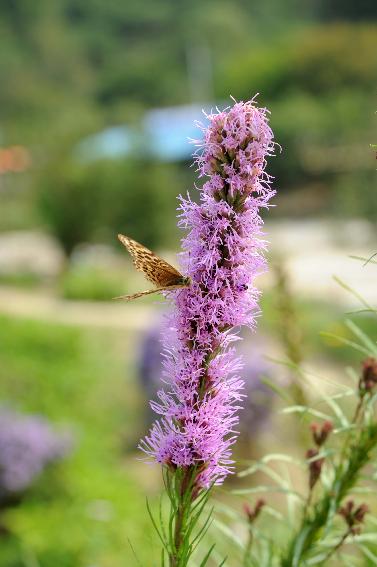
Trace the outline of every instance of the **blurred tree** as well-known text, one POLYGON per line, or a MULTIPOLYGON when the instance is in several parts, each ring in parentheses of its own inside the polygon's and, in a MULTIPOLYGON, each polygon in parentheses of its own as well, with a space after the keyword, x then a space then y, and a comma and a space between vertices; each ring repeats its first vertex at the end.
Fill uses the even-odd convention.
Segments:
POLYGON ((263 36, 263 26, 285 26, 289 19, 296 16, 300 2, 290 0, 283 6, 276 0, 262 6, 241 0, 235 0, 230 11, 227 0, 193 0, 189 3, 182 0, 145 0, 141 3, 88 0, 40 0, 37 4, 26 0, 1 0, 0 5, 0 70, 3 81, 0 96, 0 120, 9 137, 27 135, 34 139, 59 133, 64 124, 74 126, 69 119, 68 109, 77 122, 87 107, 104 114, 109 121, 128 119, 136 107, 182 103, 201 96, 191 88, 190 64, 188 53, 204 42, 214 66, 221 69, 223 57, 238 50, 246 50, 263 36))
POLYGON ((102 161, 88 164, 82 164, 68 158, 50 164, 41 171, 36 183, 35 189, 42 214, 48 226, 61 242, 69 255, 74 247, 81 242, 105 241, 115 244, 117 232, 125 232, 146 245, 155 248, 173 242, 176 236, 174 221, 177 194, 182 189, 179 171, 176 167, 147 162, 102 161))
MULTIPOLYGON (((31 149, 35 162, 47 164, 46 180, 40 181, 45 188, 54 180, 45 194, 43 212, 51 217, 53 195, 61 187, 60 203, 70 219, 75 215, 69 196, 73 186, 84 193, 74 199, 81 211, 75 224, 76 237, 61 227, 58 232, 68 249, 85 234, 101 233, 98 215, 94 229, 83 227, 89 220, 78 222, 87 207, 82 204, 91 198, 91 208, 96 208, 97 196, 81 188, 89 169, 74 165, 70 157, 56 160, 55 155, 69 155, 66 140, 71 140, 71 148, 78 138, 115 124, 138 123, 148 107, 202 102, 206 98, 222 102, 229 99, 229 94, 245 99, 257 92, 272 111, 272 124, 284 152, 272 165, 280 185, 296 189, 314 183, 331 188, 338 187, 338 176, 350 171, 348 159, 344 171, 336 158, 332 168, 325 156, 337 153, 328 150, 342 148, 358 155, 362 146, 368 159, 368 144, 374 140, 371 123, 375 108, 374 94, 377 65, 375 45, 375 3, 363 0, 355 7, 352 1, 272 0, 266 3, 234 0, 230 9, 228 0, 145 0, 141 3, 88 0, 0 0, 0 144, 25 144, 31 149), (356 9, 359 19, 369 19, 367 24, 317 24, 320 19, 345 19, 354 15, 356 9), (63 183, 72 187, 64 198, 63 183), (60 180, 52 174, 56 162, 60 180)), ((157 190, 166 205, 171 196, 191 186, 181 183, 181 171, 172 166, 162 164, 153 175, 163 183, 157 190), (176 181, 182 185, 171 188, 176 181)), ((362 159, 354 161, 353 177, 371 167, 362 159)), ((7 182, 7 192, 21 195, 16 176, 7 182)), ((125 168, 136 173, 136 167, 129 163, 125 168)), ((142 224, 142 217, 135 217, 135 225, 142 224)), ((58 206, 56 217, 64 215, 58 206)), ((135 214, 141 215, 141 208, 135 208, 135 214)), ((111 207, 111 198, 104 208, 111 207)))
POLYGON ((321 0, 318 3, 317 8, 319 16, 325 19, 332 20, 348 20, 353 22, 356 21, 368 21, 377 19, 377 5, 375 0, 359 0, 356 2, 353 0, 321 0))
MULTIPOLYGON (((236 85, 234 95, 241 99, 256 91, 264 94, 260 100, 272 110, 272 124, 277 140, 283 148, 283 152, 272 164, 272 170, 279 180, 279 186, 295 188, 314 183, 325 186, 323 210, 329 211, 328 203, 335 200, 336 191, 329 195, 330 190, 339 187, 339 179, 352 174, 352 183, 348 183, 348 195, 352 190, 360 198, 360 188, 356 180, 362 175, 365 183, 363 191, 373 193, 373 179, 370 174, 375 166, 368 146, 374 139, 375 102, 374 98, 377 70, 377 52, 374 48, 377 26, 372 24, 357 25, 343 24, 334 24, 308 27, 278 38, 266 48, 256 49, 247 56, 228 58, 222 74, 216 76, 216 87, 224 96, 229 84, 236 85)), ((372 208, 370 216, 376 218, 377 209, 372 208)), ((355 213, 355 208, 349 208, 349 214, 355 213)), ((364 208, 358 207, 360 213, 364 208)))

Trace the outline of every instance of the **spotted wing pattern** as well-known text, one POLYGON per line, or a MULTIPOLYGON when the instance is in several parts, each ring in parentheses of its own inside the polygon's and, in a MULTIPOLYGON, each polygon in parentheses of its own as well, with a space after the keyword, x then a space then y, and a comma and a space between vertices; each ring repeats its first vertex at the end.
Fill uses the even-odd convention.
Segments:
POLYGON ((142 297, 150 294, 182 288, 188 285, 187 280, 183 277, 181 273, 168 263, 160 258, 147 248, 130 238, 119 233, 118 237, 121 242, 127 249, 130 253, 136 269, 144 273, 145 277, 158 287, 154 289, 140 292, 115 298, 116 299, 122 299, 128 301, 142 297))
POLYGON ((127 249, 131 255, 136 269, 144 273, 145 277, 155 285, 161 287, 168 287, 181 284, 182 286, 183 277, 181 273, 168 263, 156 255, 150 250, 129 237, 119 234, 118 237, 120 241, 127 249))

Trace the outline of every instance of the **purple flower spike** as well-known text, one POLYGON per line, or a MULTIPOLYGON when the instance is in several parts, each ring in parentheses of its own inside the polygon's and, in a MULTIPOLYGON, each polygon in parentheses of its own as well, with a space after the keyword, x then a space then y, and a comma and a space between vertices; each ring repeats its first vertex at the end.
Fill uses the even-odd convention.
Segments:
POLYGON ((164 377, 167 387, 158 393, 158 401, 151 403, 152 409, 161 416, 140 446, 149 456, 172 469, 193 467, 197 471, 194 495, 213 484, 220 484, 232 470, 231 447, 237 438, 238 411, 241 406, 243 383, 240 374, 242 363, 233 346, 239 338, 233 329, 243 325, 254 327, 258 304, 259 293, 254 284, 255 277, 266 269, 262 253, 265 247, 261 231, 262 221, 259 215, 260 207, 266 207, 274 192, 270 187, 270 177, 265 173, 266 157, 273 152, 272 131, 268 125, 267 110, 257 108, 253 101, 237 103, 228 110, 207 116, 210 125, 203 127, 204 141, 197 144, 196 160, 200 177, 208 177, 200 191, 200 204, 189 199, 180 198, 179 227, 189 232, 182 242, 181 262, 184 273, 192 280, 189 287, 170 293, 175 301, 175 310, 169 318, 169 328, 175 332, 165 333, 164 377))

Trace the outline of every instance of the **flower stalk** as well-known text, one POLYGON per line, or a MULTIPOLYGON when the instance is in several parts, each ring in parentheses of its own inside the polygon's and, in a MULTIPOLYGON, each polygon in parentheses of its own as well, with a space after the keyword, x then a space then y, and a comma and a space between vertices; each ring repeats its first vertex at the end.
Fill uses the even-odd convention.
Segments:
POLYGON ((175 308, 168 321, 170 332, 165 335, 164 378, 168 387, 158 393, 158 400, 150 403, 160 418, 140 445, 143 450, 167 470, 167 490, 172 506, 170 521, 171 533, 166 546, 171 567, 184 567, 194 549, 193 524, 197 523, 210 488, 221 483, 232 470, 231 448, 237 437, 238 412, 241 407, 243 382, 239 375, 242 365, 233 345, 239 338, 234 329, 244 325, 254 327, 259 295, 254 283, 255 277, 265 269, 261 228, 260 208, 267 208, 272 194, 269 177, 265 172, 266 158, 273 150, 272 133, 268 125, 267 111, 256 107, 253 101, 236 103, 229 110, 208 115, 208 127, 202 127, 204 140, 198 143, 196 158, 199 176, 206 179, 200 190, 200 203, 181 198, 178 226, 189 232, 182 242, 183 250, 181 257, 182 271, 191 281, 190 287, 169 293, 174 300, 175 308))
MULTIPOLYGON (((340 449, 338 460, 335 464, 333 478, 331 485, 323 491, 320 497, 313 503, 312 492, 314 486, 320 478, 322 467, 326 460, 315 458, 309 462, 309 481, 310 487, 308 503, 299 528, 291 540, 281 560, 281 567, 298 567, 310 554, 315 544, 321 540, 324 528, 332 522, 337 511, 346 521, 348 528, 336 546, 329 552, 328 557, 341 547, 350 534, 355 535, 361 527, 355 524, 361 524, 367 511, 366 506, 362 505, 356 509, 348 502, 345 506, 341 507, 343 501, 354 487, 359 479, 362 469, 371 459, 371 451, 377 447, 377 424, 367 416, 366 407, 366 399, 372 395, 372 386, 365 392, 364 384, 366 380, 375 386, 375 359, 367 359, 363 364, 363 369, 359 384, 359 401, 352 423, 354 427, 350 429, 340 449)), ((312 434, 318 448, 324 444, 333 427, 329 422, 325 422, 321 430, 316 426, 312 427, 312 434)), ((311 452, 318 452, 316 448, 311 452)))
POLYGON ((257 501, 253 509, 246 503, 244 506, 244 510, 247 520, 248 534, 248 538, 245 549, 243 560, 243 567, 248 567, 251 563, 251 553, 254 537, 254 524, 261 512, 266 503, 264 499, 260 498, 257 501))

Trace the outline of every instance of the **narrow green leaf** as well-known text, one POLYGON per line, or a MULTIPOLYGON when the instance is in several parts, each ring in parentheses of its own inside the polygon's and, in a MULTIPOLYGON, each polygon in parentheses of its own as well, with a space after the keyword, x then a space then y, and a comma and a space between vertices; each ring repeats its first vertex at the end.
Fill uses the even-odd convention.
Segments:
POLYGON ((284 400, 289 403, 292 403, 293 400, 286 390, 279 386, 274 382, 266 377, 261 377, 261 382, 267 386, 284 400))
POLYGON ((300 566, 300 562, 303 546, 309 530, 309 526, 304 526, 304 527, 301 532, 296 539, 296 540, 292 561, 292 567, 298 567, 300 566))
POLYGON ((289 481, 287 484, 287 481, 275 470, 267 465, 263 464, 262 463, 260 471, 261 470, 262 471, 273 480, 275 480, 278 485, 285 489, 290 489, 289 481))
POLYGON ((363 545, 359 544, 358 547, 362 552, 373 564, 373 565, 377 565, 377 556, 367 547, 363 545))
POLYGON ((351 347, 360 352, 368 356, 370 356, 369 350, 354 342, 338 335, 336 335, 332 333, 325 332, 321 332, 320 335, 326 337, 338 340, 341 343, 351 347))
MULTIPOLYGON (((293 525, 297 515, 296 508, 297 496, 291 493, 287 493, 287 511, 289 523, 291 525, 293 525)), ((285 466, 283 466, 285 473, 286 477, 285 486, 287 488, 291 491, 292 489, 292 484, 290 474, 288 468, 285 466)))
POLYGON ((243 515, 242 515, 238 512, 226 504, 222 502, 217 502, 216 505, 216 511, 217 513, 221 513, 225 515, 232 520, 237 521, 241 520, 243 519, 243 515))
POLYGON ((233 542, 236 546, 243 550, 244 549, 244 545, 240 538, 238 537, 234 531, 230 530, 231 529, 218 519, 216 519, 218 518, 214 519, 213 525, 226 536, 227 536, 229 540, 233 542))
MULTIPOLYGON (((336 382, 308 369, 304 369, 299 365, 291 361, 281 360, 271 357, 265 357, 269 360, 276 363, 287 367, 293 370, 300 375, 300 377, 306 386, 309 388, 311 392, 318 389, 317 384, 319 381, 329 386, 334 386, 338 388, 338 390, 342 389, 349 390, 349 386, 342 383, 336 382)), ((337 335, 336 338, 340 338, 337 335)))
MULTIPOLYGON (((377 518, 375 516, 369 515, 368 516, 368 524, 371 523, 376 526, 377 526, 377 518)), ((375 478, 374 480, 376 480, 375 478)))
POLYGON ((344 552, 339 554, 342 564, 346 567, 355 567, 358 565, 360 565, 360 563, 356 564, 353 560, 356 558, 353 556, 348 555, 350 554, 345 554, 344 552))
POLYGON ((33 550, 28 546, 24 543, 20 542, 22 559, 24 566, 25 567, 40 567, 40 564, 33 550))
MULTIPOLYGON (((213 508, 212 508, 209 513, 203 525, 200 529, 198 533, 194 538, 191 544, 193 548, 194 550, 200 542, 204 537, 213 521, 212 516, 213 512, 213 508)), ((186 533, 188 538, 193 529, 199 518, 199 515, 198 518, 190 526, 190 530, 186 533)))
POLYGON ((130 539, 128 537, 127 540, 131 549, 133 555, 137 563, 140 567, 142 567, 142 565, 135 551, 130 539))
POLYGON ((375 254, 374 253, 371 257, 367 258, 360 256, 354 255, 350 255, 349 258, 362 261, 366 265, 370 263, 372 264, 376 264, 377 266, 377 261, 372 259, 377 255, 375 254))
POLYGON ((162 544, 164 548, 168 551, 167 545, 162 536, 158 527, 156 523, 149 504, 148 498, 146 498, 146 503, 148 514, 157 533, 162 544))
POLYGON ((207 563, 213 550, 215 546, 215 544, 213 544, 207 553, 203 560, 200 564, 200 567, 206 567, 204 566, 208 564, 207 563))
POLYGON ((348 319, 345 321, 347 327, 351 330, 356 337, 359 338, 366 348, 370 350, 371 356, 377 356, 377 346, 365 333, 361 328, 352 321, 348 319))
POLYGON ((161 493, 159 504, 159 517, 162 534, 165 541, 168 541, 167 534, 166 534, 164 522, 162 510, 162 495, 161 493))
POLYGON ((300 500, 305 501, 305 498, 299 493, 293 490, 285 488, 273 486, 263 485, 259 485, 261 486, 251 488, 243 489, 239 489, 232 491, 232 493, 239 496, 248 494, 269 493, 276 493, 291 494, 295 496, 300 500))
POLYGON ((358 384, 359 380, 359 376, 355 369, 353 367, 347 366, 345 370, 347 375, 351 380, 354 386, 355 386, 358 384))
POLYGON ((263 507, 263 511, 264 513, 269 515, 275 519, 281 521, 285 521, 285 517, 284 514, 281 513, 275 509, 267 505, 266 505, 263 507))
POLYGON ((305 469, 305 464, 301 461, 289 455, 277 453, 273 453, 264 457, 255 463, 245 470, 236 475, 241 478, 254 474, 260 470, 260 466, 261 464, 265 465, 273 461, 283 462, 287 462, 298 466, 305 469))
POLYGON ((377 309, 375 308, 363 308, 365 309, 361 309, 350 311, 345 312, 346 315, 357 315, 361 314, 370 313, 377 314, 377 309))
POLYGON ((372 533, 363 533, 353 537, 355 538, 352 540, 357 543, 361 543, 365 542, 372 543, 377 543, 377 533, 376 533, 370 532, 372 533))
POLYGON ((347 427, 351 424, 350 423, 347 417, 339 405, 334 398, 334 397, 327 396, 327 394, 323 392, 322 393, 322 397, 325 402, 333 411, 335 415, 338 419, 342 427, 347 427))
POLYGON ((341 287, 347 291, 357 299, 366 307, 369 309, 373 309, 373 308, 357 291, 352 288, 342 280, 336 276, 333 276, 333 278, 341 287))
POLYGON ((352 494, 366 494, 364 495, 371 494, 376 494, 376 489, 371 487, 369 487, 363 486, 365 487, 360 486, 356 486, 352 488, 352 494))
POLYGON ((321 553, 305 561, 305 565, 309 566, 314 565, 316 565, 322 563, 326 558, 328 554, 326 553, 321 553))
POLYGON ((291 406, 287 408, 282 409, 280 413, 286 414, 295 413, 306 414, 314 416, 321 419, 328 420, 332 421, 332 416, 319 411, 309 407, 305 406, 295 405, 297 406, 291 406))

